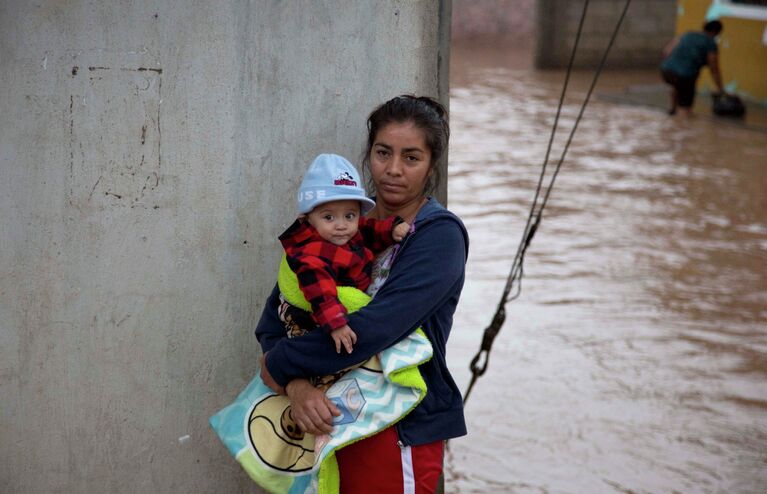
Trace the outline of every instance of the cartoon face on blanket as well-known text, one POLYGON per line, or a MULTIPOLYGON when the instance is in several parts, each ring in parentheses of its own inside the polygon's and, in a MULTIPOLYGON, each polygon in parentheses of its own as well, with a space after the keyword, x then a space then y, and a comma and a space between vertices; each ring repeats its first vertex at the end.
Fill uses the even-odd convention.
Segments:
MULTIPOLYGON (((289 400, 286 396, 269 395, 257 402, 251 411, 248 423, 249 441, 258 456, 266 466, 282 472, 302 472, 313 468, 315 456, 315 437, 303 432, 293 419, 289 400)), ((356 413, 364 404, 364 399, 358 398, 359 393, 348 392, 356 388, 340 384, 338 393, 339 398, 333 399, 344 413, 335 423, 339 424, 351 422, 347 408, 356 419, 356 413), (349 404, 343 403, 349 400, 349 404)), ((326 390, 341 380, 348 370, 318 379, 316 385, 326 390)), ((373 357, 359 367, 371 372, 381 373, 382 369, 378 357, 373 357)), ((319 445, 320 450, 324 442, 319 445)))
POLYGON ((267 465, 274 469, 285 472, 300 472, 310 470, 314 464, 314 437, 303 432, 292 418, 290 402, 286 396, 270 395, 260 401, 254 406, 249 418, 248 427, 250 442, 259 458, 267 465))

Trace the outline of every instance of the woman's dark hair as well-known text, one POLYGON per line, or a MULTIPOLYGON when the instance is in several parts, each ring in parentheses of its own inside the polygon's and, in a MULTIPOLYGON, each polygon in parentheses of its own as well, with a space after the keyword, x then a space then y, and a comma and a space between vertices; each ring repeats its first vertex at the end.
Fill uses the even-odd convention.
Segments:
MULTIPOLYGON (((430 168, 432 172, 424 188, 424 194, 431 194, 439 183, 440 177, 440 169, 439 165, 447 150, 450 132, 447 112, 443 105, 430 97, 407 95, 400 95, 378 106, 369 116, 367 121, 368 135, 366 150, 362 161, 363 167, 369 171, 370 161, 370 154, 377 135, 380 130, 391 123, 402 123, 411 122, 424 132, 426 143, 431 152, 430 168)), ((372 174, 370 174, 369 185, 372 185, 372 174)))
POLYGON ((723 26, 721 22, 717 20, 711 20, 713 21, 706 22, 703 29, 705 33, 710 33, 714 35, 718 35, 722 30, 723 26))

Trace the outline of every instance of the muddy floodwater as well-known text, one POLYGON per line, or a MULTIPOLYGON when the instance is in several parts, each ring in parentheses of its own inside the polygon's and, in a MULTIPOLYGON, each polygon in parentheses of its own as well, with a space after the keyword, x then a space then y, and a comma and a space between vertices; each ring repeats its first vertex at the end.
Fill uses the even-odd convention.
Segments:
MULTIPOLYGON (((495 342, 486 375, 479 380, 466 406, 469 436, 450 442, 446 463, 446 493, 767 493, 767 133, 722 124, 707 116, 680 122, 655 109, 620 105, 594 98, 587 109, 561 171, 540 228, 528 252, 521 297, 508 305, 507 321, 495 342)), ((564 72, 535 72, 526 60, 501 49, 454 47, 451 62, 451 125, 449 207, 463 218, 472 239, 466 283, 448 348, 449 365, 462 390, 469 381, 468 364, 497 305, 530 207, 564 78, 564 72)), ((552 157, 559 156, 592 72, 575 73, 552 157)), ((657 84, 656 71, 606 73, 597 90, 605 92, 638 83, 657 84)))

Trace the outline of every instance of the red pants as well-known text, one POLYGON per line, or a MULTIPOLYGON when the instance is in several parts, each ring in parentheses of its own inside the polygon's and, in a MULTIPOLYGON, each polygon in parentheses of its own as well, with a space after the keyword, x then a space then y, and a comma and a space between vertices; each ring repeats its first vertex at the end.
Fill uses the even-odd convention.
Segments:
POLYGON ((375 435, 347 446, 336 452, 340 475, 340 494, 377 493, 387 494, 391 493, 416 494, 434 493, 440 476, 442 472, 444 441, 440 441, 418 446, 399 446, 397 433, 395 427, 390 427, 375 435))

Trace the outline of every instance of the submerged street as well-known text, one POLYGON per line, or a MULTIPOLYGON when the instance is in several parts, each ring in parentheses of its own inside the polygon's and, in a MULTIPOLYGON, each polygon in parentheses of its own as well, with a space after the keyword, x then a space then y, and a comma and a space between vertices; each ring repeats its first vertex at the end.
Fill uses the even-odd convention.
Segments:
MULTIPOLYGON (((721 124, 707 115, 688 121, 673 119, 656 109, 618 105, 593 97, 580 124, 527 257, 521 297, 507 306, 508 317, 491 354, 488 372, 478 382, 466 407, 469 436, 451 442, 446 462, 446 492, 580 493, 585 492, 760 492, 767 483, 767 173, 767 133, 721 124)), ((467 281, 448 348, 448 361, 462 391, 469 382, 469 363, 494 312, 520 239, 542 164, 565 72, 537 72, 502 50, 454 48, 451 61, 451 126, 449 205, 465 222, 471 237, 467 281)), ((556 164, 593 73, 587 70, 574 74, 550 161, 556 164)), ((656 71, 604 73, 597 90, 608 91, 639 83, 658 84, 656 71)))

